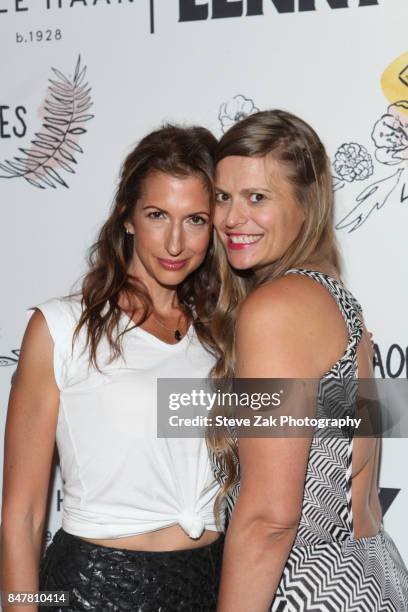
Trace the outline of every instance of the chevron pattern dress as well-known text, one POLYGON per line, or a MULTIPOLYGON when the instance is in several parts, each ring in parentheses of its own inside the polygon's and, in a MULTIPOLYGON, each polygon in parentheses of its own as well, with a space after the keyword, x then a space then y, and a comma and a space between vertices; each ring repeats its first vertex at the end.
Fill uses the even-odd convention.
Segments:
MULTIPOLYGON (((301 518, 296 538, 285 567, 270 612, 408 612, 408 573, 403 561, 391 538, 382 527, 376 536, 354 539, 352 508, 352 466, 353 432, 349 430, 332 430, 328 428, 316 431, 313 438, 308 461, 301 518)), ((320 272, 293 268, 287 272, 307 276, 322 284, 333 296, 347 324, 349 335, 348 345, 343 356, 320 381, 316 416, 327 418, 353 416, 357 374, 357 347, 362 335, 361 307, 349 291, 338 281, 320 272)), ((216 477, 223 483, 225 479, 225 471, 219 458, 212 454, 216 477)), ((231 512, 239 490, 239 484, 227 500, 227 509, 231 512)))

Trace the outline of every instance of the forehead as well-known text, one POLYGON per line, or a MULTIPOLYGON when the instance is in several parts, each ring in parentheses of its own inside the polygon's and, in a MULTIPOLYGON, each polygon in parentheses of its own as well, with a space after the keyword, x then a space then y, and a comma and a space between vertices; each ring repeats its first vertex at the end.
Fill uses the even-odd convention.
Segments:
POLYGON ((161 207, 170 207, 183 208, 187 206, 205 208, 209 206, 210 197, 203 178, 199 175, 183 176, 175 176, 156 171, 148 175, 143 181, 140 200, 145 206, 149 205, 161 207))
POLYGON ((282 166, 274 159, 270 156, 254 157, 234 156, 230 156, 223 159, 217 164, 215 177, 216 185, 221 188, 226 187, 237 189, 248 187, 264 187, 269 189, 274 186, 280 185, 283 182, 287 182, 282 166))

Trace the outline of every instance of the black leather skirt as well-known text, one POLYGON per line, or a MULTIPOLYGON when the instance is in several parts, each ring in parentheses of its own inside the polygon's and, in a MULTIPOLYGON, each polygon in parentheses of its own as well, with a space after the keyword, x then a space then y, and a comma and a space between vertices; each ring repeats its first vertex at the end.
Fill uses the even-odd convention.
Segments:
POLYGON ((76 612, 80 611, 113 612, 131 611, 136 612, 215 612, 221 566, 224 535, 215 542, 204 547, 176 551, 150 552, 113 548, 92 544, 59 528, 40 563, 40 591, 69 591, 69 605, 40 607, 43 612, 76 612))

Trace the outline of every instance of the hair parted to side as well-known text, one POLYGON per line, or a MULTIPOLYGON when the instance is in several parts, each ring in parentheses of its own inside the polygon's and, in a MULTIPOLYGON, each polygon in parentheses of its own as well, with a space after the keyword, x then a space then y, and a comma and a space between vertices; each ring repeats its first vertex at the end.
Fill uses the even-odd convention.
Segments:
MULTIPOLYGON (((236 319, 239 307, 251 289, 283 275, 291 268, 314 263, 325 262, 340 273, 340 256, 336 243, 333 220, 333 197, 331 165, 322 142, 311 126, 298 117, 283 110, 270 110, 256 113, 233 125, 222 137, 217 147, 215 159, 216 163, 229 156, 258 157, 275 160, 281 167, 291 186, 297 200, 303 207, 305 214, 305 221, 299 234, 284 255, 257 275, 234 273, 224 257, 220 274, 222 280, 221 293, 213 319, 213 333, 217 345, 224 347, 212 372, 215 378, 231 378, 234 374, 235 355, 234 351, 236 319), (227 329, 228 333, 221 339, 222 329, 227 329)), ((217 506, 219 510, 221 501, 238 480, 237 451, 227 431, 224 436, 209 437, 210 446, 223 462, 228 477, 217 499, 217 506)))
MULTIPOLYGON (((143 282, 129 274, 128 268, 133 252, 133 235, 125 233, 124 222, 130 218, 141 194, 143 183, 152 173, 161 172, 171 176, 182 178, 197 176, 201 178, 208 193, 212 206, 214 198, 213 176, 216 140, 209 130, 198 126, 187 127, 166 125, 145 136, 129 154, 122 165, 119 183, 110 215, 101 229, 97 240, 88 253, 89 269, 82 282, 82 313, 74 334, 74 342, 82 329, 86 329, 86 346, 89 351, 89 361, 97 368, 97 347, 103 337, 107 337, 113 359, 121 354, 121 339, 124 332, 119 333, 119 322, 122 312, 119 306, 119 296, 125 297, 126 301, 134 309, 130 317, 134 318, 137 307, 142 308, 142 315, 138 318, 137 325, 142 324, 148 317, 152 308, 151 299, 143 282)), ((214 248, 211 242, 206 257, 200 268, 186 278, 177 290, 180 302, 193 319, 194 326, 201 341, 212 350, 216 350, 206 322, 211 316, 216 302, 219 290, 217 275, 212 268, 214 248)))

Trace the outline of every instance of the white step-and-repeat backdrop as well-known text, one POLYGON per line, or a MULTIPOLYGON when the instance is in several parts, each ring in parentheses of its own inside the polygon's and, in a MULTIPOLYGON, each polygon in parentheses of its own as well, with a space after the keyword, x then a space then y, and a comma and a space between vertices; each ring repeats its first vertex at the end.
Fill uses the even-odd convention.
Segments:
MULTIPOLYGON (((364 307, 367 324, 376 341, 376 375, 382 378, 408 378, 408 297, 407 274, 408 186, 408 6, 405 0, 0 0, 0 234, 1 254, 0 375, 0 427, 3 434, 11 378, 17 364, 21 339, 28 317, 28 308, 53 296, 66 294, 84 271, 86 248, 92 243, 110 205, 122 159, 139 138, 165 121, 203 124, 219 135, 237 120, 259 109, 285 108, 308 120, 323 138, 333 161, 337 230, 345 261, 345 279, 364 307)), ((386 526, 408 562, 407 510, 408 506, 408 448, 404 439, 388 439, 384 445, 381 484, 386 526)), ((60 524, 63 499, 60 477, 57 470, 50 502, 48 541, 60 524)))

